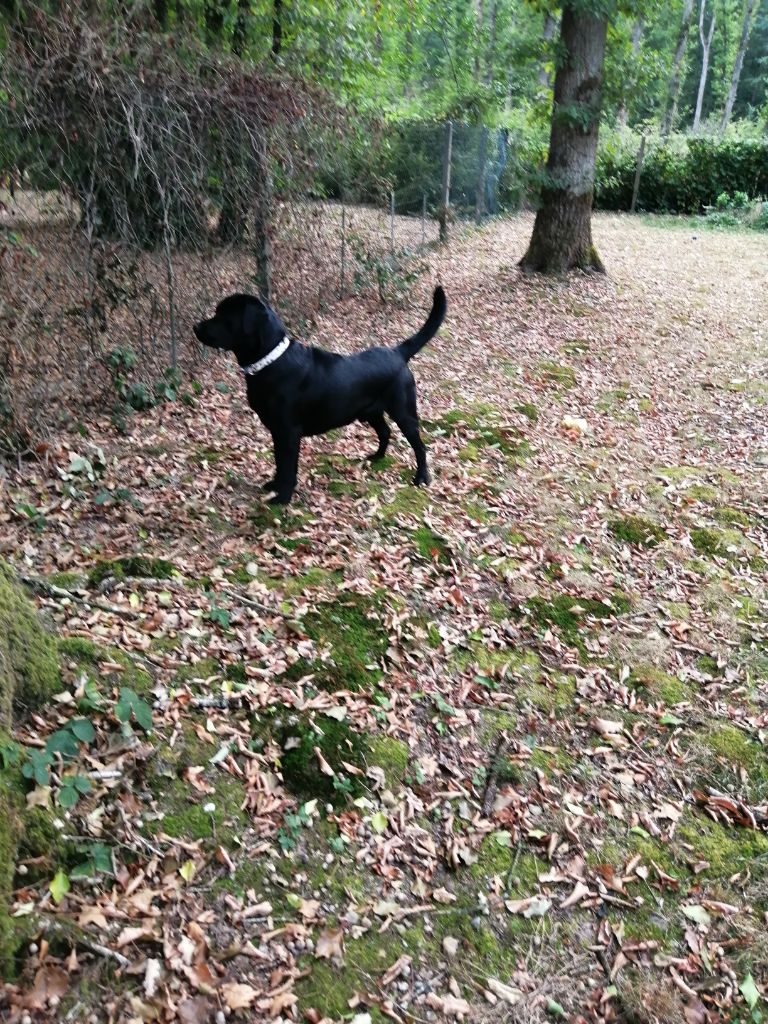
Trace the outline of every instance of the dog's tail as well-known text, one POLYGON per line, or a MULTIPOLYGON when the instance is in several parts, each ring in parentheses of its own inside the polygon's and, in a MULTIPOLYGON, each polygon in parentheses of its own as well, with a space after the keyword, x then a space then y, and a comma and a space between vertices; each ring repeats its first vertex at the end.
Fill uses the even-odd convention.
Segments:
POLYGON ((432 309, 423 327, 415 334, 404 341, 398 346, 398 350, 407 362, 422 349, 438 331, 445 317, 447 306, 445 294, 442 287, 438 286, 434 292, 432 309))

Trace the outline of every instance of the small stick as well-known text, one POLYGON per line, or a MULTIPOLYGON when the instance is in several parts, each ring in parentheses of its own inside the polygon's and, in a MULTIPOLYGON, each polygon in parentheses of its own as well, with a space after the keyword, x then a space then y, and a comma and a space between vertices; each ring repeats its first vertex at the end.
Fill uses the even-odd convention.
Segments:
POLYGON ((491 759, 489 772, 482 801, 482 812, 484 817, 489 817, 497 791, 498 783, 498 776, 502 761, 506 757, 511 741, 506 732, 502 731, 499 735, 493 755, 491 759))

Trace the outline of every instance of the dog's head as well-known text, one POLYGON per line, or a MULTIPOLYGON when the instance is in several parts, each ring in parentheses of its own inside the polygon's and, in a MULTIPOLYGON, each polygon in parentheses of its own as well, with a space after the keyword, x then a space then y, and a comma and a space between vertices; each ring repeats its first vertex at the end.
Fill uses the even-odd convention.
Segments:
POLYGON ((284 325, 271 308, 257 297, 243 294, 233 294, 218 303, 214 316, 195 325, 193 331, 200 342, 210 348, 233 351, 240 365, 246 366, 259 360, 280 342, 286 333, 284 325))

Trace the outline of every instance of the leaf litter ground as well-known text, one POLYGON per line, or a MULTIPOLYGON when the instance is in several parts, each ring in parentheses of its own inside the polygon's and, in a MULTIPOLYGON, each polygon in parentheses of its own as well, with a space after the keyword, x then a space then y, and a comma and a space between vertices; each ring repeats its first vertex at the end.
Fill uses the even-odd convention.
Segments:
POLYGON ((96 728, 79 747, 76 777, 91 780, 88 792, 74 793, 71 767, 27 796, 54 824, 54 839, 17 874, 14 911, 29 934, 5 997, 9 1019, 117 1021, 302 1020, 706 1021, 743 1019, 766 993, 768 966, 768 655, 766 649, 768 409, 763 242, 738 233, 693 234, 601 215, 594 229, 611 276, 552 281, 521 277, 513 265, 531 229, 528 217, 496 222, 429 256, 430 270, 401 310, 351 298, 328 309, 311 340, 340 351, 401 339, 422 319, 434 278, 445 284, 451 306, 446 326, 414 364, 435 481, 428 491, 411 489, 412 454, 399 439, 382 467, 363 462, 375 440, 359 427, 305 443, 297 498, 287 511, 266 507, 257 485, 271 474, 267 438, 246 407, 234 367, 217 360, 194 407, 167 406, 132 420, 127 438, 96 421, 6 479, 5 550, 62 637, 63 695, 49 714, 31 719, 17 739, 33 748, 79 713, 96 728), (99 463, 92 483, 75 459, 99 463))

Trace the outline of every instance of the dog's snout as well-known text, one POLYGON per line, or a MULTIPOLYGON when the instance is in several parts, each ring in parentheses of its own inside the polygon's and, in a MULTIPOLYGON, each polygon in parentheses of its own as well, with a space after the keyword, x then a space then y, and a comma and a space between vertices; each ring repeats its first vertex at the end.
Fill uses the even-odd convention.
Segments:
POLYGON ((204 325, 202 322, 194 325, 193 328, 193 332, 199 341, 203 341, 203 333, 204 325))

